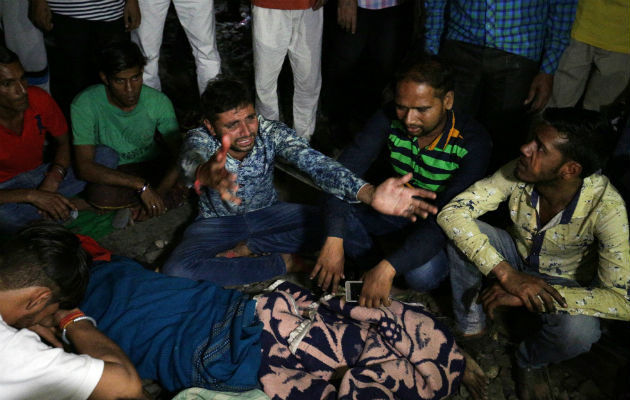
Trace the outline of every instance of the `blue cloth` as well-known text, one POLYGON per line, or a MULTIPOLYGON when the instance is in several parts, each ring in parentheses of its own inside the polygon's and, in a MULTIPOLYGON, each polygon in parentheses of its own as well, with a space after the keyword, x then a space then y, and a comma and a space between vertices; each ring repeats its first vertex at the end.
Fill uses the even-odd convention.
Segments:
POLYGON ((486 47, 494 48, 522 56, 541 63, 541 71, 552 74, 557 68, 561 56, 570 39, 570 32, 576 12, 577 0, 511 0, 507 1, 465 0, 424 0, 427 13, 426 22, 426 37, 425 48, 430 53, 437 54, 444 31, 446 38, 486 47), (448 21, 444 20, 448 14, 448 21))
MULTIPOLYGON (((590 350, 591 345, 599 340, 601 332, 599 318, 582 315, 571 315, 564 313, 542 313, 536 316, 540 321, 540 330, 519 344, 515 356, 518 365, 523 368, 538 368, 573 358, 590 350)), ((450 273, 453 298, 453 309, 456 323, 461 332, 467 334, 476 334, 485 328, 485 314, 481 305, 476 301, 482 284, 483 275, 476 266, 452 244, 448 244, 447 251, 450 263, 450 273)), ((522 272, 543 278, 547 283, 573 287, 580 286, 577 282, 565 278, 553 277, 539 273, 537 267, 525 263, 518 254, 514 241, 508 232, 489 225, 481 221, 477 221, 480 230, 488 236, 489 243, 496 248, 511 266, 522 272)))
MULTIPOLYGON (((217 192, 205 187, 199 201, 199 213, 204 218, 243 214, 270 206, 279 200, 273 184, 273 177, 275 158, 281 157, 312 178, 317 185, 325 191, 346 201, 357 202, 357 192, 366 183, 337 162, 310 148, 306 140, 297 136, 293 130, 281 122, 268 120, 258 115, 259 127, 253 148, 241 162, 228 155, 226 165, 228 171, 237 175, 237 183, 240 187, 236 195, 242 199, 240 206, 222 201, 217 192)), ((220 148, 220 143, 204 126, 188 132, 182 151, 181 166, 184 174, 191 185, 194 180, 197 167, 208 160, 220 148)))
POLYGON ((321 214, 316 207, 298 204, 279 202, 268 207, 242 215, 228 216, 217 218, 199 218, 186 229, 181 242, 165 263, 162 271, 167 275, 208 280, 223 286, 263 281, 286 273, 285 263, 279 253, 292 253, 317 250, 321 247, 323 238, 323 227, 321 214), (218 253, 233 248, 238 243, 244 241, 250 250, 260 256, 254 257, 238 257, 234 258, 214 257, 218 253))
POLYGON ((213 390, 244 391, 258 387, 258 371, 261 360, 260 338, 262 327, 255 314, 255 302, 240 292, 223 289, 211 283, 170 277, 147 270, 132 260, 121 257, 113 257, 111 262, 99 262, 93 267, 85 299, 80 306, 82 311, 96 319, 99 329, 119 345, 131 359, 141 377, 156 380, 169 391, 177 391, 194 386, 213 390))
MULTIPOLYGON (((424 265, 434 258, 446 245, 446 237, 433 216, 412 223, 404 218, 381 215, 375 211, 347 204, 329 196, 327 200, 327 235, 344 238, 353 249, 347 248, 348 253, 357 255, 364 251, 366 246, 373 245, 368 235, 382 235, 400 231, 400 245, 385 256, 400 275, 424 265)), ((468 152, 460 162, 457 154, 452 154, 453 160, 457 159, 459 166, 446 183, 446 188, 438 193, 434 202, 439 208, 446 204, 453 197, 484 176, 486 171, 492 146, 489 136, 481 125, 471 118, 461 113, 448 112, 444 131, 441 135, 447 136, 451 130, 453 118, 455 118, 454 128, 462 135, 463 141, 458 144, 468 152)), ((350 170, 360 176, 364 176, 376 161, 381 153, 387 150, 387 139, 390 134, 403 135, 391 127, 394 120, 384 111, 378 111, 367 123, 363 130, 357 134, 352 144, 342 152, 338 160, 350 170)), ((390 166, 385 171, 386 177, 399 176, 390 166)), ((419 156, 416 163, 428 168, 419 156)), ((442 156, 435 156, 443 161, 442 156)))

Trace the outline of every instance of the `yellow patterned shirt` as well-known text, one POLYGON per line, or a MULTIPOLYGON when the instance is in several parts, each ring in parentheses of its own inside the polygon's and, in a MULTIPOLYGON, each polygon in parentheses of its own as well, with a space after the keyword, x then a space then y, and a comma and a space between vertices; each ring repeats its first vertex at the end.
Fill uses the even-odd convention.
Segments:
POLYGON ((508 199, 510 215, 513 225, 509 231, 524 262, 540 272, 555 277, 567 278, 578 282, 582 287, 571 287, 554 286, 567 301, 568 308, 557 307, 571 314, 580 314, 605 318, 630 320, 630 251, 628 217, 623 199, 605 176, 594 174, 584 179, 581 188, 569 205, 544 226, 540 226, 538 216, 538 195, 533 185, 518 180, 514 175, 516 160, 499 169, 494 175, 479 181, 453 199, 438 215, 438 222, 447 235, 464 254, 486 275, 504 258, 488 241, 488 237, 479 231, 475 219, 487 212, 497 209, 500 203, 508 199))

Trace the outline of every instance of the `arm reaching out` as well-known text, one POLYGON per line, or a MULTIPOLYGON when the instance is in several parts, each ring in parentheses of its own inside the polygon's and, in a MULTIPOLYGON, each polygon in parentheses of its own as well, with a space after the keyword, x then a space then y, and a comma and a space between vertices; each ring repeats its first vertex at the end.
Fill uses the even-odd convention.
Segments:
POLYGON ((358 200, 362 201, 381 213, 389 215, 402 216, 416 222, 417 216, 425 218, 430 214, 437 214, 437 208, 429 203, 416 198, 435 199, 436 194, 427 190, 407 187, 406 184, 412 179, 412 174, 410 173, 400 178, 389 178, 375 188, 369 184, 363 186, 360 190, 357 195, 358 200))
POLYGON ((228 172, 225 168, 228 151, 231 145, 231 139, 225 134, 221 139, 222 144, 218 151, 206 162, 197 168, 196 177, 194 184, 195 191, 200 195, 201 187, 206 186, 215 190, 220 194, 222 201, 229 201, 237 205, 241 203, 241 199, 234 195, 238 189, 236 182, 236 175, 228 172))

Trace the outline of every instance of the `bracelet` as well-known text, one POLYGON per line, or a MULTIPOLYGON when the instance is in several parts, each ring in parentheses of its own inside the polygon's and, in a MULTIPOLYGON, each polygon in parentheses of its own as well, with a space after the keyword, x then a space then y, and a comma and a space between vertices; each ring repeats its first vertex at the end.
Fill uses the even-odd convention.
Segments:
POLYGON ((59 329, 62 330, 66 328, 70 323, 72 323, 75 318, 80 317, 85 315, 82 311, 78 310, 68 314, 62 319, 60 321, 58 325, 59 329))
POLYGON ((65 177, 67 173, 67 168, 62 165, 57 163, 53 163, 55 164, 52 164, 51 170, 55 170, 61 174, 63 178, 64 177, 65 177))
POLYGON ((66 175, 67 172, 65 168, 59 164, 53 164, 51 168, 45 174, 47 177, 52 175, 55 171, 59 176, 58 180, 60 181, 64 179, 66 175))
POLYGON ((150 188, 149 182, 147 181, 146 180, 143 184, 142 188, 137 190, 138 195, 140 195, 141 196, 146 190, 150 188))
POLYGON ((92 323, 95 329, 97 326, 96 320, 94 318, 84 315, 77 317, 72 320, 63 328, 62 335, 62 341, 67 344, 69 345, 71 344, 67 337, 67 327, 71 324, 73 324, 83 320, 86 320, 92 323))

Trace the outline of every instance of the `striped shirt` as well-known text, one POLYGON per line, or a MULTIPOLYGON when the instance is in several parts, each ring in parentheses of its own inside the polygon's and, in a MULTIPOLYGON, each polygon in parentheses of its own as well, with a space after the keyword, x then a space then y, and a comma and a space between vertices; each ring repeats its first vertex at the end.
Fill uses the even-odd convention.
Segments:
POLYGON ((576 12, 577 0, 512 0, 508 1, 464 0, 425 0, 426 12, 426 50, 434 55, 438 52, 443 31, 446 30, 445 38, 501 50, 528 58, 541 63, 541 72, 554 73, 557 68, 560 58, 569 41, 570 32, 576 12), (448 22, 444 22, 448 14, 448 22))
MULTIPOLYGON (((413 185, 437 190, 437 196, 433 203, 439 208, 446 204, 456 195, 484 176, 489 160, 492 145, 489 136, 481 125, 471 118, 461 113, 448 111, 445 127, 441 134, 430 146, 420 149, 415 138, 410 139, 393 111, 388 107, 374 115, 356 136, 352 144, 342 152, 338 161, 363 178, 376 172, 384 179, 414 170, 413 185), (394 167, 393 172, 387 165, 394 167)), ((446 237, 435 221, 435 217, 430 216, 426 219, 417 221, 405 231, 398 247, 385 256, 400 275, 431 260, 446 243, 446 237)), ((326 207, 326 226, 328 236, 344 238, 349 216, 353 215, 353 206, 329 196, 326 207)))
POLYGON ((452 114, 448 133, 444 132, 435 139, 429 146, 422 148, 417 147, 417 138, 408 136, 405 132, 405 128, 399 120, 394 120, 391 125, 392 129, 388 137, 388 146, 390 153, 390 160, 393 170, 402 176, 412 171, 413 176, 410 182, 412 186, 429 190, 438 193, 444 190, 452 175, 458 168, 463 158, 468 154, 468 150, 463 146, 463 137, 455 126, 455 116, 452 114))
POLYGON ((48 0, 49 6, 52 12, 69 17, 95 21, 114 21, 123 17, 125 4, 125 0, 48 0))

